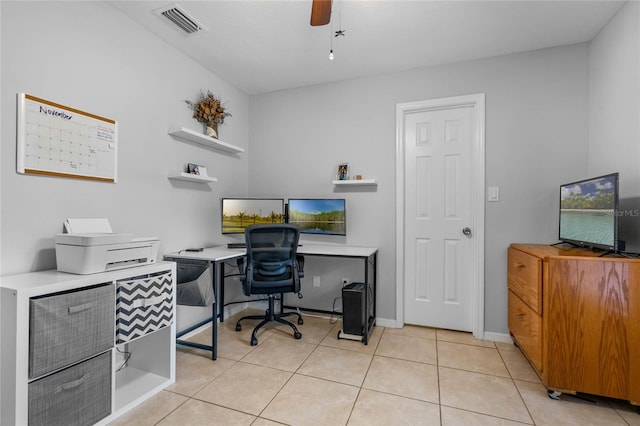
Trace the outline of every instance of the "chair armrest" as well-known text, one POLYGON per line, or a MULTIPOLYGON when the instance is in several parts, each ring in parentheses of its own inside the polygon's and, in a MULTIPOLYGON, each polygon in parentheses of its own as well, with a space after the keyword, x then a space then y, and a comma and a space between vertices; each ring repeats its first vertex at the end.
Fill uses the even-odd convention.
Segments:
POLYGON ((298 269, 299 277, 302 278, 304 277, 304 264, 305 260, 303 255, 297 254, 296 255, 296 261, 298 265, 298 269))

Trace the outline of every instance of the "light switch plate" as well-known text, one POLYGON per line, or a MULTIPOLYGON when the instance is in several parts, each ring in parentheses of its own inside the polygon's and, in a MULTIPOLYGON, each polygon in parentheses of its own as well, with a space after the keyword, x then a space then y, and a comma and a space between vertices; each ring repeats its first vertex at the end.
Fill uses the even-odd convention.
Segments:
POLYGON ((499 201, 499 187, 497 186, 490 186, 492 187, 488 187, 488 201, 491 202, 495 202, 499 201))

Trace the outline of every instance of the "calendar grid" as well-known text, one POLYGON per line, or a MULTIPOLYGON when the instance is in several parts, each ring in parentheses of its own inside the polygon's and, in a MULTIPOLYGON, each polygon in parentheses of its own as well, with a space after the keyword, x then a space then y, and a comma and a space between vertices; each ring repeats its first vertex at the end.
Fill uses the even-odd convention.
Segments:
POLYGON ((22 93, 19 97, 18 132, 18 173, 77 178, 109 182, 116 182, 117 160, 117 125, 116 121, 22 93))

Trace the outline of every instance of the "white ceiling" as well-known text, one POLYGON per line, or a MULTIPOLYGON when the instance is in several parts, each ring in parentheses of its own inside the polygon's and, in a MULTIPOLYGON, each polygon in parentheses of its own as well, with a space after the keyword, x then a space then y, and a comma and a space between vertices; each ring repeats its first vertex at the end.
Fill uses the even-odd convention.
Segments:
POLYGON ((163 17, 152 11, 175 3, 171 1, 113 1, 109 3, 152 32, 217 75, 250 95, 303 86, 513 53, 590 41, 618 10, 624 2, 614 1, 482 1, 333 0, 332 24, 320 27, 310 27, 311 0, 267 1, 214 0, 204 1, 176 1, 177 4, 209 30, 189 37, 163 17), (332 37, 332 33, 339 29, 346 30, 346 37, 332 37), (327 59, 332 41, 335 54, 333 62, 327 59))

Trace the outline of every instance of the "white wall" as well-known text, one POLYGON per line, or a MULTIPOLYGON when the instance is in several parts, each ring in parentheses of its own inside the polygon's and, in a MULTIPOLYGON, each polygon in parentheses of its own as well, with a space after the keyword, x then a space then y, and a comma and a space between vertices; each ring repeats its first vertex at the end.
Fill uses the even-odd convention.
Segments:
POLYGON ((395 107, 397 103, 486 92, 486 182, 488 186, 500 186, 501 202, 486 204, 485 283, 485 330, 500 333, 507 333, 506 248, 511 242, 552 243, 557 241, 558 185, 573 177, 585 175, 587 169, 588 113, 588 46, 581 44, 381 76, 284 91, 251 97, 251 138, 249 166, 249 188, 252 195, 305 196, 344 196, 348 202, 348 236, 339 242, 380 247, 377 303, 379 318, 395 320, 395 148, 395 107), (337 163, 348 161, 354 171, 378 179, 378 188, 372 191, 336 191, 331 183, 337 163))
POLYGON ((558 184, 614 168, 621 171, 623 196, 638 197, 640 152, 638 146, 638 3, 629 2, 590 45, 578 45, 431 68, 248 97, 153 36, 108 5, 92 2, 4 2, 0 2, 2 75, 0 175, 0 275, 55 268, 53 237, 66 217, 108 216, 116 231, 161 237, 161 253, 219 242, 219 197, 240 195, 296 197, 345 196, 349 210, 348 236, 328 241, 380 247, 378 313, 381 318, 395 319, 395 104, 403 102, 483 92, 487 95, 486 155, 487 185, 501 187, 501 202, 486 204, 486 331, 506 332, 506 246, 511 242, 556 242, 558 184), (107 184, 68 179, 18 175, 15 170, 16 93, 24 92, 119 120, 119 183, 107 184), (171 139, 165 132, 171 123, 198 129, 182 100, 194 99, 200 89, 211 89, 225 100, 234 116, 220 129, 223 139, 248 150, 237 159, 171 139), (331 183, 337 163, 348 160, 353 171, 379 180, 376 190, 335 190, 331 183), (170 182, 165 176, 187 162, 203 163, 220 182, 209 185, 170 182))
POLYGON ((626 3, 590 44, 589 55, 590 120, 589 172, 594 175, 620 171, 620 184, 621 196, 640 196, 640 7, 640 3, 634 1, 626 3))
POLYGON ((4 275, 56 268, 53 235, 62 231, 62 220, 71 217, 108 217, 115 232, 127 232, 139 236, 159 236, 161 254, 189 247, 210 245, 220 241, 219 197, 243 195, 247 192, 247 155, 236 158, 172 139, 167 133, 169 126, 176 125, 202 130, 201 125, 192 119, 184 99, 195 100, 201 89, 210 89, 224 100, 233 115, 220 129, 221 137, 230 143, 247 149, 249 138, 249 97, 167 45, 109 5, 99 2, 15 2, 1 1, 2 109, 1 188, 1 250, 0 273, 4 275), (119 129, 118 182, 114 184, 50 177, 29 176, 16 173, 16 95, 19 91, 117 120, 119 129), (167 173, 178 172, 187 161, 207 166, 209 174, 219 178, 218 182, 210 185, 167 180, 167 173))
POLYGON ((595 176, 615 171, 620 172, 620 212, 619 220, 620 238, 626 241, 628 251, 640 252, 640 4, 634 1, 626 3, 590 44, 589 70, 590 86, 590 117, 589 174, 595 176))

